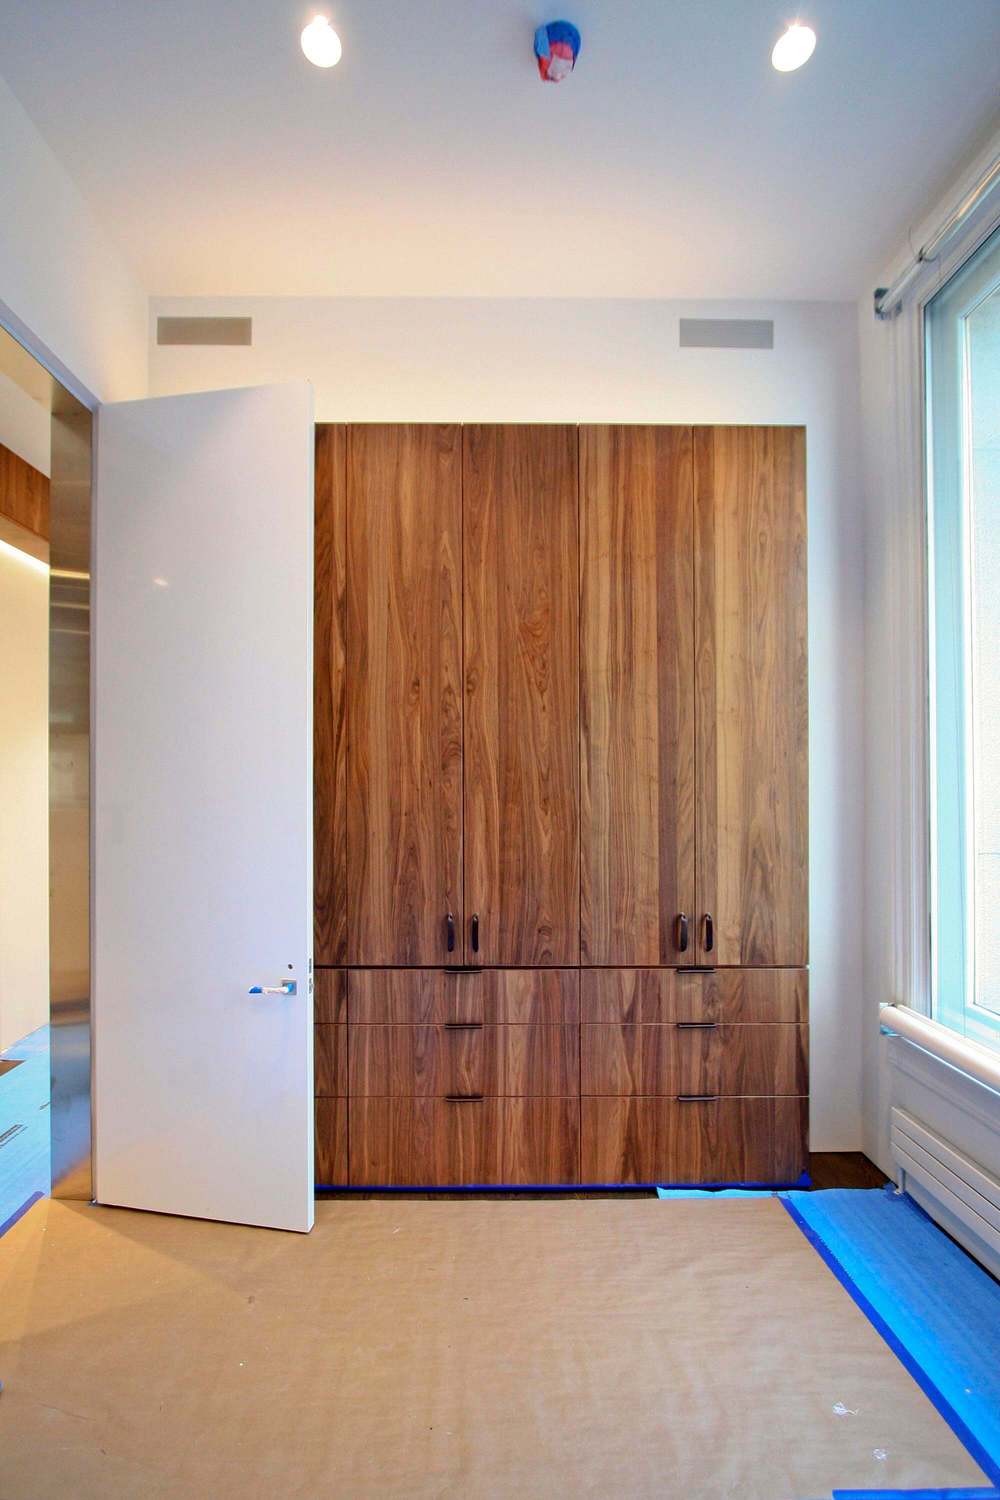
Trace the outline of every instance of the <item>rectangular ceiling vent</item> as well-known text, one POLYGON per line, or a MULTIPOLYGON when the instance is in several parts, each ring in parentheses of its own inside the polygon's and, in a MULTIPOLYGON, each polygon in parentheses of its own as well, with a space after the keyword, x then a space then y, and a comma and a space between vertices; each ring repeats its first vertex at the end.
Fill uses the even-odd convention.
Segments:
POLYGON ((160 316, 157 320, 157 344, 179 346, 250 346, 252 342, 252 319, 248 317, 160 316))
POLYGON ((679 344, 681 348, 742 349, 774 349, 774 325, 772 320, 730 319, 699 319, 681 318, 679 344))

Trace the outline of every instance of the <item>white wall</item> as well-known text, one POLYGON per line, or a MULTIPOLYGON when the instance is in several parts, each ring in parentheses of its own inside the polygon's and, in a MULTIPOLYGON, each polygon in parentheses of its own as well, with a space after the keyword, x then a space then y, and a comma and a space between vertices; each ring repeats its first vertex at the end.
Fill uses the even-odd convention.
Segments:
POLYGON ((48 477, 51 464, 51 418, 48 408, 24 391, 19 384, 0 370, 0 442, 48 477))
POLYGON ((49 1020, 48 907, 48 571, 24 555, 0 545, 0 1052, 49 1020))
POLYGON ((146 297, 142 287, 6 84, 0 81, 0 318, 18 338, 27 330, 52 358, 56 371, 77 395, 87 392, 101 400, 123 399, 145 394, 146 297))
POLYGON ((815 1150, 854 1150, 861 1145, 862 712, 863 542, 857 452, 859 439, 857 321, 855 304, 507 300, 327 299, 154 299, 151 305, 150 393, 161 394, 306 377, 315 384, 317 420, 661 421, 666 422, 804 423, 807 428, 809 503, 812 1051, 813 1069, 812 1143, 815 1150), (157 347, 154 340, 157 314, 251 314, 255 339, 252 348, 157 347), (680 350, 677 319, 681 316, 774 317, 774 351, 680 350))

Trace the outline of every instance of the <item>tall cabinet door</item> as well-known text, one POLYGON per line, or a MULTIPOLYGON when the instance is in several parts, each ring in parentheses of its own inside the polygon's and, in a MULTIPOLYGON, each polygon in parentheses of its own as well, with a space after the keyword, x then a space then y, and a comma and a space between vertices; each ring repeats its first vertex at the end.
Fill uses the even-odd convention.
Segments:
POLYGON ((351 964, 445 964, 462 962, 462 816, 461 569, 462 491, 461 428, 454 425, 370 425, 349 428, 347 464, 348 802, 348 951, 351 964))
POLYGON ((581 961, 589 965, 667 965, 694 962, 695 842, 694 624, 692 433, 685 427, 593 426, 580 428, 581 498, 581 832, 582 862, 581 961))
POLYGON ((577 431, 573 426, 466 426, 464 434, 465 709, 465 841, 466 954, 469 961, 490 965, 576 964, 579 957, 579 635, 577 431))
POLYGON ((341 425, 317 424, 315 438, 314 627, 314 956, 317 966, 342 965, 347 959, 346 693, 346 494, 347 428, 341 425))
POLYGON ((805 435, 803 428, 717 427, 694 430, 695 480, 698 809, 698 962, 723 966, 796 966, 808 963, 808 835, 805 435))

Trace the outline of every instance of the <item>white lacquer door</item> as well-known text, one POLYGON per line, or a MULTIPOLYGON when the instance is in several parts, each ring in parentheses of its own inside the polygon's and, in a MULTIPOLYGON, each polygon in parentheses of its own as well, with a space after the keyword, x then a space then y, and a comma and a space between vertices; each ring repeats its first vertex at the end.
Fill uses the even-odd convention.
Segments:
POLYGON ((94 539, 94 1098, 96 1198, 105 1204, 303 1231, 314 1222, 311 950, 313 413, 311 388, 303 384, 161 398, 104 406, 98 418, 94 539))

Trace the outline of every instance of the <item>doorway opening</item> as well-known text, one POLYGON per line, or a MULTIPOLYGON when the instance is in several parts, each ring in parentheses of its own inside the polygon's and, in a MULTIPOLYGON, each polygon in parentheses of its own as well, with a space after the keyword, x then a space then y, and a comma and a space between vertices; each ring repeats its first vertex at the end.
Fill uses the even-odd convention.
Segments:
POLYGON ((90 523, 92 414, 11 336, 0 328, 0 1225, 19 1214, 40 1194, 90 1198, 90 672, 90 523))

